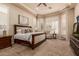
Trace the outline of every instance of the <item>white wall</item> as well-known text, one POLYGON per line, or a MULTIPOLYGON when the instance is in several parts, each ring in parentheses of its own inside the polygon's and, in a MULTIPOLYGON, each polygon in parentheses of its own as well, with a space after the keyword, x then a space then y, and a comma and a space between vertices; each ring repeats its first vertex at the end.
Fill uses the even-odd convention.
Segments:
POLYGON ((29 17, 29 25, 33 27, 36 25, 36 20, 35 16, 31 14, 27 11, 25 11, 14 6, 10 5, 8 5, 9 7, 9 25, 10 25, 9 29, 9 33, 12 34, 13 34, 14 29, 13 26, 14 24, 18 24, 18 15, 22 15, 28 17, 29 17))
MULTIPOLYGON (((18 24, 18 15, 22 15, 28 17, 29 19, 29 25, 33 27, 34 28, 36 24, 36 17, 32 14, 27 11, 24 10, 10 4, 0 4, 0 7, 1 5, 4 9, 5 11, 7 7, 8 13, 7 11, 7 15, 3 13, 0 12, 0 24, 2 25, 6 24, 4 25, 8 25, 8 31, 7 29, 8 34, 12 35, 13 33, 14 35, 14 29, 13 25, 16 24, 18 24)), ((1 10, 1 9, 0 8, 0 10, 1 10)), ((3 10, 2 9, 2 11, 3 11, 3 10)))
POLYGON ((75 18, 74 17, 74 9, 71 9, 66 11, 67 21, 67 36, 69 39, 71 34, 72 36, 73 30, 73 26, 75 18))

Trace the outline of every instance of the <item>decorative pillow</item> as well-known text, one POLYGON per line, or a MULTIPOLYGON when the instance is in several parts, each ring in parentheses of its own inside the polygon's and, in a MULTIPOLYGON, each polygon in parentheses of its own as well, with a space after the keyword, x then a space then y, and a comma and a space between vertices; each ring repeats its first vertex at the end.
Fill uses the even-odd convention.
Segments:
POLYGON ((17 33, 27 33, 32 32, 32 29, 30 28, 19 28, 17 31, 17 33))
POLYGON ((32 28, 31 30, 30 28, 30 32, 33 32, 32 28))
POLYGON ((26 28, 25 31, 25 33, 28 33, 33 31, 29 28, 26 28))
POLYGON ((31 28, 28 29, 29 32, 33 32, 31 28))
POLYGON ((22 33, 22 31, 23 30, 19 29, 18 28, 17 33, 22 33))
POLYGON ((25 33, 28 33, 28 31, 29 30, 25 29, 25 33))
POLYGON ((21 31, 21 33, 25 33, 25 28, 22 28, 21 31))

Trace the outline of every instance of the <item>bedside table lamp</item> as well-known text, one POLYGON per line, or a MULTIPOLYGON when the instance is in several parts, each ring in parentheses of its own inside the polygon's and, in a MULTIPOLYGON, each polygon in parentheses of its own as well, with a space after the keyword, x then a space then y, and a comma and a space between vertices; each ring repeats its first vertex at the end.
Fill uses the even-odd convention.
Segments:
POLYGON ((53 39, 56 39, 57 34, 56 34, 55 30, 56 32, 56 27, 54 23, 53 29, 52 27, 53 32, 52 36, 53 34, 53 39))
POLYGON ((6 36, 6 25, 3 25, 3 36, 6 36))

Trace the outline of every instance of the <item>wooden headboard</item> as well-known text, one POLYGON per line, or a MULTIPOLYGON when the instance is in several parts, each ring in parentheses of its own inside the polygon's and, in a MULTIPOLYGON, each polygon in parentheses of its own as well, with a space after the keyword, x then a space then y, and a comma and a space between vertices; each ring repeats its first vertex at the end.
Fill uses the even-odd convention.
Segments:
POLYGON ((33 28, 31 26, 21 25, 14 25, 14 34, 18 33, 17 32, 17 27, 22 27, 25 28, 23 27, 28 28, 33 28))

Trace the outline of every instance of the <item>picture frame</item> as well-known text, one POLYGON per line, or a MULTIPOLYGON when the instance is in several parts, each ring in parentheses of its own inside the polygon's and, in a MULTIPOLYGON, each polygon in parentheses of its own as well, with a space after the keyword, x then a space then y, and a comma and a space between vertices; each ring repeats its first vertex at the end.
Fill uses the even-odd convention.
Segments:
POLYGON ((27 17, 22 15, 18 15, 18 24, 25 25, 29 25, 29 18, 27 17))

